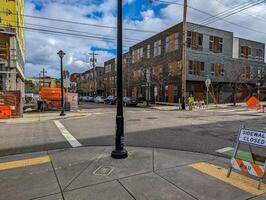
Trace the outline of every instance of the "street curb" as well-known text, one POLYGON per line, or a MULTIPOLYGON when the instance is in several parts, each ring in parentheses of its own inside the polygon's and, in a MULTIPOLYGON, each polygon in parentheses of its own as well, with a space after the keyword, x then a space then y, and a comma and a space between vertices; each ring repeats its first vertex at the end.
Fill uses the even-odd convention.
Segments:
POLYGON ((59 117, 61 116, 57 117, 48 119, 39 120, 39 117, 38 119, 28 120, 18 122, 8 121, 0 121, 0 124, 24 124, 40 122, 44 122, 56 120, 61 120, 76 119, 86 117, 91 115, 88 114, 81 114, 83 115, 73 116, 69 116, 59 117))

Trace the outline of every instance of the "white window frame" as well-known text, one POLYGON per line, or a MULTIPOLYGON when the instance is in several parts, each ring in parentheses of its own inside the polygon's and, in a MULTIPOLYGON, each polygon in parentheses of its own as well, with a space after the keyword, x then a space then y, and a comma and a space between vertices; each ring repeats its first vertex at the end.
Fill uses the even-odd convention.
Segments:
POLYGON ((179 49, 179 34, 177 31, 174 35, 175 41, 175 48, 176 50, 179 49))
POLYGON ((149 45, 151 44, 147 45, 147 58, 150 58, 150 53, 151 47, 150 49, 151 46, 149 45))

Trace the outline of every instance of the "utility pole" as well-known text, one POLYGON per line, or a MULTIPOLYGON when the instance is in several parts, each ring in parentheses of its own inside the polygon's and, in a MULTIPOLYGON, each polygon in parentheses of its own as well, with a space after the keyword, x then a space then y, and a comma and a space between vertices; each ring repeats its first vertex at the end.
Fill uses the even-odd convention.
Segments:
POLYGON ((181 98, 182 104, 182 110, 185 110, 186 108, 186 84, 187 66, 187 0, 184 0, 183 20, 183 28, 182 45, 182 92, 182 100, 181 98))
POLYGON ((48 72, 44 70, 46 69, 43 68, 43 70, 41 72, 43 80, 42 83, 43 81, 43 87, 45 87, 45 74, 48 72))
POLYGON ((96 61, 96 55, 99 55, 97 54, 93 52, 94 53, 90 53, 88 54, 92 56, 91 60, 93 67, 93 71, 94 85, 95 95, 97 95, 97 89, 96 74, 96 63, 97 59, 96 61))
POLYGON ((127 150, 124 147, 124 127, 123 106, 123 75, 122 71, 123 51, 123 25, 122 27, 123 21, 123 9, 122 11, 123 4, 123 0, 117 0, 117 8, 118 6, 117 13, 117 104, 116 125, 116 130, 115 145, 115 149, 111 152, 111 157, 117 159, 122 159, 127 158, 128 154, 127 150))

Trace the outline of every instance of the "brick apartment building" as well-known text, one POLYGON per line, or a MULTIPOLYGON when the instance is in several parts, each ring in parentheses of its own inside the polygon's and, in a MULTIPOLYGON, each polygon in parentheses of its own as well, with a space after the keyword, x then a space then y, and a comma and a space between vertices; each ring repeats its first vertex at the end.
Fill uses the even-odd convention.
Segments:
MULTIPOLYGON (((244 101, 253 94, 257 92, 259 81, 261 92, 260 96, 261 100, 266 100, 266 91, 263 91, 266 65, 264 61, 265 45, 264 43, 234 37, 233 33, 228 31, 217 29, 188 22, 187 41, 186 92, 186 96, 193 94, 196 100, 206 100, 206 92, 205 79, 210 78, 212 82, 210 89, 210 101, 221 103, 236 101, 244 101)), ((123 55, 123 95, 147 99, 155 101, 155 91, 157 91, 156 101, 169 102, 178 102, 181 97, 182 79, 182 49, 184 45, 182 43, 182 23, 179 23, 129 48, 129 51, 123 55)), ((98 95, 116 95, 116 57, 105 62, 97 77, 98 95)), ((93 79, 84 77, 91 77, 91 69, 81 75, 80 93, 92 94, 94 90, 89 89, 93 87, 93 79)))
MULTIPOLYGON (((243 101, 251 95, 257 92, 257 82, 265 79, 265 71, 266 65, 264 61, 265 44, 240 38, 235 38, 232 32, 199 25, 188 22, 187 43, 187 68, 186 83, 187 81, 186 95, 193 94, 196 100, 205 100, 206 94, 205 80, 208 76, 212 80, 212 84, 210 88, 210 99, 218 103, 225 102, 232 102, 233 97, 238 101, 243 101)), ((154 101, 154 90, 158 91, 157 101, 173 102, 177 102, 181 95, 182 50, 182 22, 129 48, 129 53, 132 59, 129 67, 131 80, 129 91, 130 96, 148 98, 154 101)), ((265 99, 265 92, 261 94, 261 99, 265 99)))
MULTIPOLYGON (((116 96, 117 88, 116 90, 117 72, 117 67, 116 58, 114 58, 109 60, 104 63, 103 83, 104 91, 104 96, 110 96, 108 95, 116 96)), ((131 57, 128 52, 124 54, 123 55, 123 92, 124 96, 131 96, 131 93, 129 93, 129 90, 131 82, 132 81, 130 67, 131 57)))

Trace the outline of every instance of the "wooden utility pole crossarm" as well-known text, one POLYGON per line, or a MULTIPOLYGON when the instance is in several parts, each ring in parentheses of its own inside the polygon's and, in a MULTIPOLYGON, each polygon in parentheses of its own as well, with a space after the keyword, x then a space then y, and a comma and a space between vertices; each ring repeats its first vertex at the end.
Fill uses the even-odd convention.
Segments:
POLYGON ((95 95, 97 95, 97 87, 96 74, 97 76, 96 69, 96 55, 99 55, 97 54, 93 52, 93 53, 88 54, 91 55, 92 55, 92 59, 93 71, 94 87, 95 95))
POLYGON ((185 110, 186 104, 186 85, 187 61, 187 26, 187 0, 184 0, 184 4, 183 19, 183 25, 182 46, 182 100, 182 109, 185 110))

